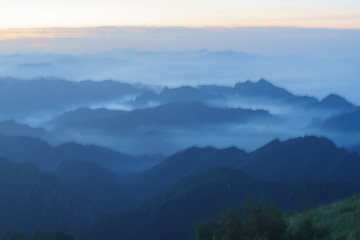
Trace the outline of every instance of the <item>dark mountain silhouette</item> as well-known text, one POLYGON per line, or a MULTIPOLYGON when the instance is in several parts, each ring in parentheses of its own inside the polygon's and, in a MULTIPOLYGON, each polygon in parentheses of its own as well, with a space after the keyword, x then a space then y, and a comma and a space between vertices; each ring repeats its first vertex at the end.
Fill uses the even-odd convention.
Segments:
POLYGON ((277 87, 272 84, 269 82, 263 79, 260 80, 256 82, 247 81, 242 83, 238 83, 234 86, 234 90, 239 96, 248 97, 262 97, 278 99, 286 99, 294 96, 293 95, 293 94, 282 88, 277 87))
POLYGON ((114 111, 102 109, 95 110, 85 109, 81 109, 66 113, 59 117, 49 122, 48 125, 60 129, 73 128, 77 129, 86 128, 99 129, 112 132, 119 130, 130 130, 142 126, 188 126, 212 124, 217 124, 233 122, 242 123, 254 120, 270 119, 271 115, 267 112, 262 110, 257 110, 234 108, 226 109, 209 107, 197 102, 191 102, 189 103, 174 103, 163 105, 158 107, 142 109, 131 111, 114 111))
POLYGON ((360 169, 360 158, 357 154, 351 153, 344 149, 336 147, 329 139, 309 136, 292 139, 284 142, 277 140, 273 141, 261 148, 249 154, 241 167, 245 172, 258 179, 274 181, 283 181, 303 179, 318 179, 334 181, 340 181, 360 183, 360 176, 355 169, 360 169))
POLYGON ((103 147, 92 145, 85 146, 75 143, 67 143, 54 148, 44 141, 35 138, 25 137, 12 137, 0 135, 0 156, 14 162, 21 163, 32 163, 42 170, 49 171, 53 171, 63 160, 75 160, 96 163, 105 168, 113 172, 118 174, 133 173, 145 170, 153 166, 162 160, 163 156, 159 155, 153 156, 133 156, 117 152, 103 147))
POLYGON ((288 107, 296 114, 299 107, 310 114, 320 117, 326 117, 341 113, 356 110, 355 106, 342 97, 334 94, 331 94, 320 101, 314 97, 294 95, 285 89, 274 85, 266 80, 262 79, 256 82, 249 81, 237 83, 234 87, 215 85, 202 85, 195 87, 184 86, 175 88, 164 88, 161 92, 157 93, 151 91, 145 92, 130 103, 139 106, 149 106, 160 105, 170 103, 181 103, 195 101, 201 102, 211 106, 216 106, 230 104, 236 99, 239 106, 250 106, 254 105, 260 108, 267 109, 271 106, 274 107, 288 107))
POLYGON ((240 169, 256 179, 267 181, 321 180, 339 182, 360 183, 360 178, 356 170, 360 168, 360 158, 357 154, 335 146, 331 141, 325 138, 312 137, 294 138, 284 142, 276 140, 251 153, 247 153, 236 148, 221 149, 209 148, 191 148, 177 153, 169 157, 158 165, 134 177, 133 183, 128 186, 131 190, 136 189, 129 194, 139 202, 192 175, 210 169, 222 167, 234 169, 240 169))
POLYGON ((53 149, 49 144, 44 141, 35 138, 18 136, 19 137, 12 137, 0 135, 0 157, 5 158, 17 163, 31 163, 37 166, 43 170, 49 170, 53 169, 58 165, 60 161, 58 157, 54 154, 53 149))
POLYGON ((344 98, 335 94, 331 94, 320 101, 314 97, 306 96, 293 96, 285 100, 281 104, 282 106, 299 107, 306 113, 316 114, 320 116, 332 116, 338 114, 356 110, 356 106, 349 102, 344 98))
POLYGON ((48 230, 61 230, 71 232, 79 232, 87 225, 99 218, 100 214, 96 207, 89 199, 73 190, 61 181, 47 174, 41 172, 31 164, 17 164, 4 160, 0 160, 0 232, 20 230, 25 231, 34 231, 39 229, 48 230))
POLYGON ((210 147, 203 148, 193 147, 182 151, 181 151, 169 157, 158 165, 144 172, 135 179, 138 185, 135 187, 140 189, 136 193, 141 196, 142 199, 173 185, 183 179, 206 170, 222 167, 226 167, 231 168, 239 165, 242 159, 247 155, 245 151, 232 147, 224 149, 217 149, 210 147))
MULTIPOLYGON (((39 157, 44 149, 50 149, 49 155, 59 156, 58 166, 54 176, 41 172, 31 165, 20 165, 3 160, 0 164, 0 210, 4 212, 0 217, 0 232, 19 229, 32 231, 39 228, 49 230, 65 230, 71 232, 80 231, 95 221, 104 213, 115 213, 130 207, 134 207, 122 213, 106 217, 88 231, 89 236, 99 239, 139 239, 170 239, 183 239, 192 236, 193 225, 202 219, 211 217, 222 209, 242 207, 245 199, 249 196, 269 202, 274 202, 284 209, 292 210, 332 201, 360 192, 359 181, 360 156, 356 153, 350 153, 344 149, 338 148, 328 139, 316 137, 304 137, 287 140, 283 142, 276 140, 255 151, 248 154, 234 147, 223 149, 193 147, 177 153, 169 157, 163 162, 140 175, 121 180, 108 170, 98 165, 99 158, 109 159, 109 166, 116 162, 115 152, 94 146, 84 146, 70 143, 54 149, 38 139, 35 149, 39 157), (141 205, 135 207, 140 201, 144 201, 141 205), (145 199, 159 193, 149 200, 145 199), (10 218, 8 224, 5 218, 10 218), (330 182, 319 182, 326 180, 330 182)), ((24 138, 25 146, 32 146, 31 138, 24 138)), ((14 140, 23 139, 19 137, 2 137, 14 140)), ((13 145, 13 149, 21 149, 22 145, 13 145)))
POLYGON ((194 174, 210 169, 222 167, 236 169, 240 169, 256 179, 267 181, 321 180, 339 182, 360 183, 360 177, 357 172, 360 167, 360 157, 357 153, 349 152, 344 149, 336 147, 329 139, 309 136, 291 139, 284 142, 277 140, 272 141, 259 149, 247 154, 243 151, 235 148, 222 149, 208 148, 190 148, 175 154, 169 157, 158 165, 139 175, 135 178, 135 186, 130 186, 136 189, 134 198, 140 201, 194 174))
POLYGON ((281 99, 285 99, 295 96, 283 88, 278 87, 263 79, 256 82, 249 81, 237 83, 234 87, 230 87, 213 85, 202 85, 195 87, 184 86, 175 88, 164 88, 161 92, 157 94, 153 92, 145 92, 134 100, 133 103, 145 105, 147 103, 154 103, 161 104, 177 102, 186 102, 197 101, 205 103, 210 102, 225 100, 227 97, 234 96, 246 98, 270 98, 276 100, 281 99))
POLYGON ((355 111, 339 115, 338 115, 327 120, 320 124, 321 127, 326 129, 339 131, 342 132, 342 131, 349 132, 360 132, 360 109, 356 110, 358 111, 355 111))
POLYGON ((331 94, 329 95, 320 101, 318 106, 324 108, 335 109, 339 109, 344 111, 355 110, 356 108, 356 106, 350 103, 344 98, 335 94, 331 94))
POLYGON ((202 102, 206 102, 211 100, 222 99, 223 97, 222 95, 210 93, 199 88, 192 87, 188 86, 183 86, 181 87, 173 88, 169 88, 165 87, 161 92, 157 94, 153 92, 145 92, 141 95, 136 98, 132 103, 134 104, 147 105, 153 103, 161 105, 168 103, 173 103, 192 102, 197 101, 202 102))
POLYGON ((94 226, 88 231, 88 235, 95 239, 110 240, 120 238, 125 240, 160 239, 171 239, 176 240, 193 239, 193 229, 195 224, 199 224, 204 219, 214 217, 220 210, 242 208, 245 200, 249 197, 254 200, 261 200, 277 204, 283 209, 297 209, 311 205, 321 204, 350 196, 355 193, 360 191, 360 187, 356 185, 321 182, 307 182, 271 183, 254 180, 239 170, 216 169, 205 172, 186 179, 175 186, 155 196, 139 206, 124 213, 107 217, 94 226))
POLYGON ((76 161, 63 161, 56 170, 55 175, 63 180, 75 190, 85 196, 103 213, 107 213, 118 212, 130 206, 130 203, 119 178, 118 178, 109 171, 92 162, 76 161))

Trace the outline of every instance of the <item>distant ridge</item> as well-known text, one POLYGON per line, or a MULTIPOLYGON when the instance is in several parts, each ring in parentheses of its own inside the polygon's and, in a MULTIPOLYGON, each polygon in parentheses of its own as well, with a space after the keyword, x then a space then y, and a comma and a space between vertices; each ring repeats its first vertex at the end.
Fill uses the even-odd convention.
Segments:
POLYGON ((234 86, 234 90, 237 94, 241 96, 256 97, 265 97, 279 99, 285 99, 289 98, 293 96, 293 94, 282 88, 277 87, 266 80, 264 79, 260 79, 259 81, 255 82, 247 81, 243 83, 238 83, 234 86))
POLYGON ((346 111, 350 110, 354 110, 356 109, 355 105, 352 104, 347 101, 347 100, 340 96, 335 94, 330 94, 319 102, 319 106, 323 107, 324 108, 340 109, 346 111))
POLYGON ((320 124, 320 126, 326 129, 339 131, 354 132, 360 132, 360 108, 357 108, 357 111, 355 111, 339 115, 338 115, 327 120, 320 124))
POLYGON ((99 109, 95 110, 85 109, 81 109, 66 113, 51 121, 47 124, 55 128, 97 128, 111 132, 123 130, 128 130, 142 126, 176 126, 216 124, 235 122, 239 123, 251 121, 271 119, 273 117, 267 111, 236 108, 223 108, 209 107, 199 102, 189 102, 187 103, 171 103, 151 108, 140 109, 132 111, 126 111, 99 109))

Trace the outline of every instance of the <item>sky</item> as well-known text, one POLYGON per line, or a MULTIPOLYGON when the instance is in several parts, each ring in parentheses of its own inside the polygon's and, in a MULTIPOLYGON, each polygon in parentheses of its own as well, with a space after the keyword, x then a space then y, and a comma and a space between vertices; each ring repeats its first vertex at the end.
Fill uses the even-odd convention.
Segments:
MULTIPOLYGON (((191 52, 205 50, 218 52, 231 51, 259 56, 267 60, 264 65, 260 60, 235 66, 236 73, 238 68, 242 69, 243 76, 235 79, 231 78, 228 83, 250 79, 254 80, 263 77, 289 88, 310 93, 318 92, 320 97, 334 89, 350 97, 354 102, 359 103, 358 86, 360 71, 360 0, 254 0, 250 1, 236 0, 152 0, 130 0, 1 0, 0 9, 0 77, 15 76, 26 78, 36 77, 37 73, 51 72, 60 64, 47 62, 47 54, 66 55, 85 55, 100 54, 102 59, 104 55, 119 53, 114 57, 119 59, 124 51, 167 52, 191 52), (18 54, 25 56, 20 58, 6 57, 18 54), (37 69, 29 68, 29 64, 37 69), (34 74, 23 75, 30 72, 34 74)), ((127 80, 117 64, 112 71, 93 68, 97 71, 92 75, 87 74, 93 69, 86 68, 84 73, 68 74, 69 78, 77 79, 101 77, 127 80)), ((159 73, 157 68, 149 69, 156 79, 171 79, 168 75, 159 73)), ((144 79, 137 69, 135 60, 128 77, 137 74, 144 79)), ((199 67, 193 71, 201 71, 205 76, 212 71, 209 67, 203 69, 199 67)), ((170 60, 175 67, 178 61, 175 53, 170 60)), ((224 80, 227 75, 220 75, 219 79, 224 80)), ((60 67, 56 73, 65 73, 60 67)))
POLYGON ((132 49, 148 51, 194 51, 205 49, 220 51, 230 50, 263 55, 312 55, 329 57, 358 56, 358 44, 360 28, 360 0, 254 0, 250 1, 238 0, 155 0, 151 1, 145 0, 28 0, 1 0, 0 9, 0 54, 33 53, 84 54, 108 51, 116 49, 132 49))
POLYGON ((0 30, 0 54, 14 54, 18 53, 43 54, 51 53, 58 54, 91 54, 117 50, 156 51, 197 51, 205 49, 213 51, 234 51, 268 56, 291 55, 311 57, 344 58, 358 58, 360 54, 360 29, 320 29, 273 27, 238 27, 234 28, 224 27, 207 27, 203 28, 169 27, 89 27, 87 28, 56 28, 0 30))
POLYGON ((116 26, 168 26, 201 27, 212 26, 241 27, 268 26, 326 28, 360 28, 360 0, 271 0, 254 0, 250 1, 238 0, 160 0, 134 0, 130 1, 116 0, 1 0, 0 19, 0 29, 13 28, 73 27, 116 26))

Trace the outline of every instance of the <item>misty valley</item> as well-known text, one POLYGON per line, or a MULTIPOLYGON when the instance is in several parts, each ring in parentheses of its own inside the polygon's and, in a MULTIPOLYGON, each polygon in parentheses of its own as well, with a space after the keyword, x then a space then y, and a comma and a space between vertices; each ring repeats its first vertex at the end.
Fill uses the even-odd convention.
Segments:
MULTIPOLYGON (((154 84, 127 83, 111 80, 91 80, 75 81, 46 77, 29 79, 2 76, 0 80, 0 240, 82 239, 87 240, 221 240, 262 239, 267 240, 360 239, 360 107, 341 95, 330 92, 323 98, 295 93, 266 79, 239 82, 233 85, 200 84, 184 84, 177 86, 154 84)), ((34 66, 21 66, 30 71, 34 66)))

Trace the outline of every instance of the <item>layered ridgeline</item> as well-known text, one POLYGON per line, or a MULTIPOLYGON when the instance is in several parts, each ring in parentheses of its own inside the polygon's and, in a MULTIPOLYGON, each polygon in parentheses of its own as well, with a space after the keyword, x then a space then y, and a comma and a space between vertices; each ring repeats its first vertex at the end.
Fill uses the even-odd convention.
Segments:
POLYGON ((42 123, 54 115, 58 115, 63 112, 80 108, 98 108, 102 106, 131 109, 141 107, 141 108, 174 103, 199 102, 208 105, 217 105, 243 107, 256 104, 266 111, 269 106, 290 105, 294 107, 298 106, 326 110, 330 112, 343 112, 356 110, 356 106, 350 103, 344 98, 334 94, 329 95, 320 101, 316 97, 296 95, 263 79, 256 82, 249 81, 236 83, 233 87, 217 85, 184 86, 172 88, 161 86, 151 88, 136 84, 131 84, 108 80, 104 81, 82 81, 76 82, 53 78, 42 78, 30 80, 24 80, 9 78, 0 78, 1 100, 0 109, 2 113, 1 119, 34 119, 42 117, 42 123))
POLYGON ((95 129, 99 131, 104 131, 110 133, 120 133, 129 131, 133 131, 141 127, 185 127, 189 126, 198 127, 209 125, 232 123, 244 123, 257 120, 259 121, 271 118, 271 116, 267 111, 236 108, 232 108, 226 109, 209 107, 199 102, 191 102, 187 103, 172 103, 151 108, 142 109, 131 111, 118 111, 103 109, 92 110, 88 109, 81 109, 69 112, 49 122, 47 125, 51 128, 62 130, 70 129, 74 130, 89 129, 95 129))
POLYGON ((248 154, 234 148, 219 150, 211 148, 192 148, 171 156, 159 165, 145 172, 139 178, 143 185, 138 192, 155 192, 167 188, 164 192, 158 194, 149 200, 136 207, 121 214, 110 216, 91 228, 89 236, 95 236, 99 239, 117 239, 118 235, 125 239, 186 239, 193 238, 193 225, 199 223, 204 216, 211 217, 221 210, 235 208, 242 208, 245 200, 250 197, 255 200, 260 200, 276 204, 284 210, 291 210, 305 208, 343 198, 359 191, 359 185, 360 179, 358 173, 360 158, 357 154, 338 148, 326 138, 306 137, 288 140, 284 142, 276 141, 270 143, 260 149, 248 154), (228 170, 221 167, 236 168, 240 170, 228 170), (174 186, 170 185, 180 179, 184 179, 174 186), (252 176, 263 180, 256 180, 247 174, 252 176))
POLYGON ((255 82, 249 81, 236 83, 233 87, 214 85, 200 85, 196 87, 183 86, 176 88, 165 88, 158 93, 146 91, 139 95, 134 100, 129 102, 131 104, 136 104, 140 103, 150 105, 156 104, 161 105, 168 103, 181 102, 189 102, 196 101, 211 105, 234 105, 238 107, 251 106, 258 106, 266 111, 269 104, 273 106, 278 106, 289 105, 293 107, 303 107, 318 110, 323 110, 331 113, 351 111, 356 110, 355 106, 342 97, 335 94, 331 94, 320 100, 313 97, 296 95, 283 88, 276 86, 268 81, 261 78, 259 81, 255 82), (237 104, 232 100, 238 100, 237 104))
POLYGON ((86 81, 76 83, 60 80, 13 81, 9 79, 0 81, 6 91, 1 97, 0 109, 2 113, 0 127, 0 157, 7 160, 1 160, 0 189, 0 232, 23 230, 30 232, 38 230, 62 231, 97 239, 186 239, 194 237, 193 226, 227 208, 242 208, 246 198, 260 199, 277 204, 282 210, 297 210, 338 200, 359 192, 360 176, 359 139, 352 133, 357 132, 358 108, 339 96, 332 94, 321 100, 308 96, 299 96, 265 81, 237 83, 234 87, 207 85, 194 87, 186 86, 175 88, 152 88, 109 81, 98 82, 86 81), (319 137, 293 137, 311 134, 327 136, 335 142, 319 137), (351 151, 336 146, 348 146, 351 151), (37 96, 35 89, 43 92, 37 96), (23 92, 19 98, 14 93, 23 92), (146 155, 149 153, 162 153, 158 155, 146 155), (161 154, 169 154, 165 159, 161 154), (242 146, 246 151, 236 148, 242 146), (285 141, 272 139, 290 139, 285 141))
POLYGON ((53 134, 64 139, 73 138, 77 141, 88 143, 97 142, 121 151, 136 154, 142 153, 147 154, 169 154, 194 145, 218 145, 220 142, 222 146, 227 145, 241 134, 233 131, 233 127, 253 125, 255 126, 248 129, 254 129, 258 125, 267 125, 274 121, 275 118, 269 112, 262 110, 258 110, 238 108, 211 107, 199 102, 188 102, 186 103, 171 103, 159 106, 128 111, 101 109, 80 109, 66 113, 46 123, 45 127, 49 129, 53 134))
POLYGON ((274 138, 289 138, 301 135, 319 135, 326 136, 342 146, 351 147, 359 144, 360 139, 351 135, 351 131, 356 131, 359 108, 339 95, 331 94, 320 100, 314 97, 296 95, 263 79, 256 82, 247 81, 238 83, 233 86, 201 85, 197 86, 165 87, 147 87, 110 81, 88 81, 74 82, 57 79, 18 80, 14 79, 1 79, 0 83, 1 91, 8 91, 0 96, 4 106, 0 106, 1 113, 0 134, 11 136, 21 136, 36 137, 56 145, 71 141, 87 144, 99 145, 130 154, 170 154, 195 145, 204 146, 214 146, 220 148, 235 145, 250 150, 256 149, 274 138), (43 90, 39 95, 34 92, 39 89, 43 90))
POLYGON ((136 105, 145 106, 156 104, 160 105, 177 102, 188 102, 197 101, 209 104, 218 102, 221 103, 227 100, 237 99, 240 100, 246 100, 248 102, 239 102, 238 105, 256 104, 266 106, 269 102, 264 102, 264 100, 269 100, 272 105, 288 105, 299 106, 321 110, 319 109, 342 112, 354 110, 356 107, 340 96, 333 94, 329 95, 320 101, 313 97, 296 95, 283 88, 274 85, 266 80, 262 79, 256 82, 249 81, 236 83, 234 87, 213 85, 201 85, 197 87, 184 86, 176 88, 165 88, 158 93, 147 91, 138 96, 133 101, 129 102, 136 105))
POLYGON ((241 208, 247 198, 259 199, 276 204, 284 210, 296 210, 337 200, 360 192, 358 172, 360 157, 356 154, 337 147, 329 139, 314 137, 303 137, 282 142, 274 141, 255 151, 248 153, 236 148, 219 149, 211 148, 190 148, 170 156, 155 167, 125 178, 121 178, 96 163, 106 160, 100 158, 96 161, 84 161, 91 156, 85 151, 82 159, 80 150, 77 157, 68 161, 60 161, 55 171, 46 174, 27 164, 20 164, 2 160, 0 186, 1 232, 16 230, 34 231, 38 229, 49 230, 61 230, 76 234, 83 234, 100 239, 116 239, 120 236, 124 239, 146 239, 150 236, 159 239, 181 239, 193 236, 193 225, 205 218, 215 216, 217 212, 227 208, 241 208))
POLYGON ((315 137, 310 136, 291 139, 286 141, 275 140, 252 152, 248 153, 236 148, 218 149, 208 147, 206 148, 190 148, 170 156, 158 165, 142 173, 136 177, 135 184, 139 189, 138 194, 147 196, 155 193, 168 187, 172 184, 193 174, 199 173, 205 170, 220 168, 238 169, 255 178, 266 181, 284 181, 315 180, 341 182, 346 182, 360 184, 360 177, 357 170, 360 169, 360 157, 357 153, 349 151, 345 149, 336 147, 331 141, 325 138, 315 137))
POLYGON ((65 143, 55 147, 42 140, 36 138, 19 136, 13 137, 2 135, 0 135, 0 157, 10 160, 17 163, 32 163, 42 170, 47 171, 53 171, 58 167, 61 162, 72 160, 81 161, 89 163, 95 163, 104 168, 116 174, 123 174, 137 172, 147 169, 162 161, 163 156, 159 155, 154 156, 146 155, 134 156, 118 152, 104 147, 93 145, 83 145, 73 142, 65 143))

